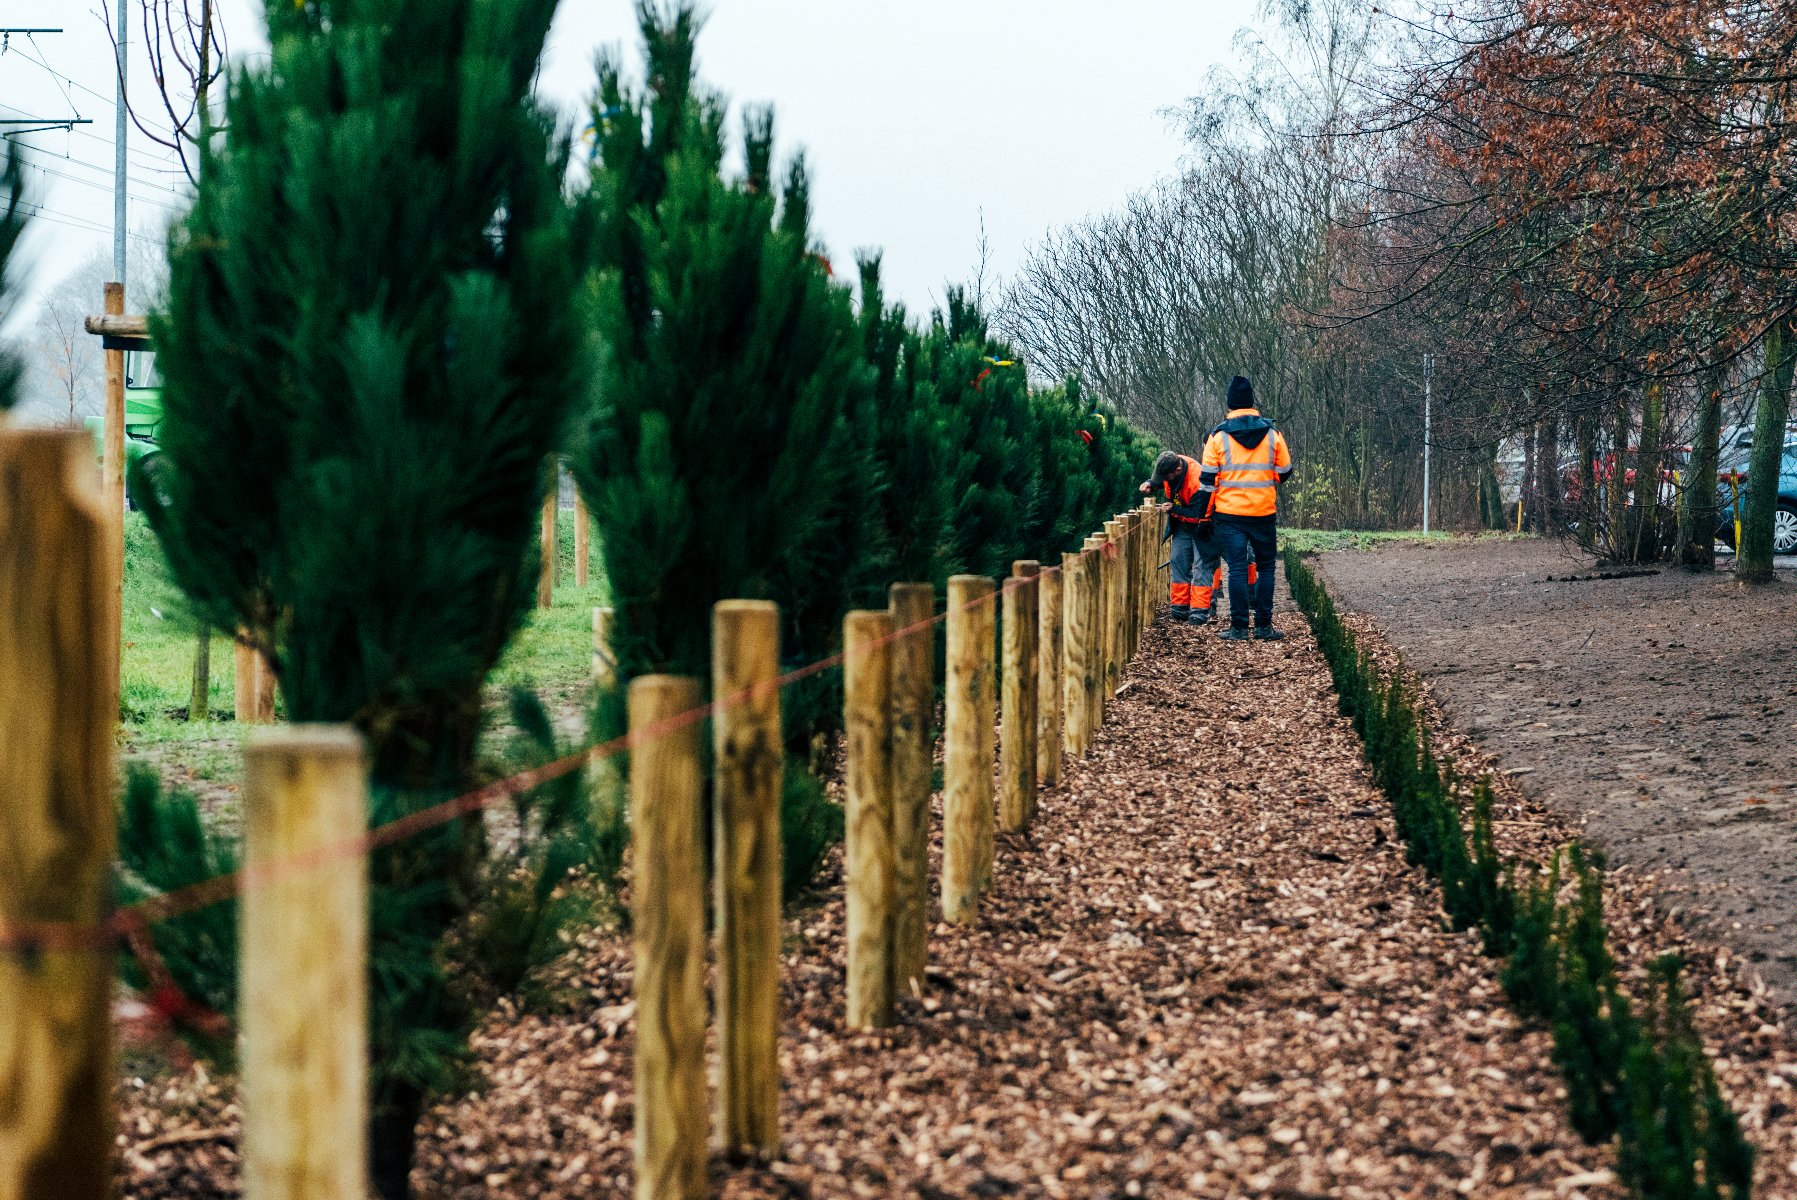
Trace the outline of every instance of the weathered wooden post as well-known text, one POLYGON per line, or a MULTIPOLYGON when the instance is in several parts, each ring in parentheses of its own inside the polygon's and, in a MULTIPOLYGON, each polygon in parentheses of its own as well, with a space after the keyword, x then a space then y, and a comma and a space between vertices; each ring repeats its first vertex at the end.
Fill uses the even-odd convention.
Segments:
POLYGON ((583 494, 577 487, 574 498, 574 529, 575 587, 584 589, 588 586, 590 567, 590 520, 583 494))
MULTIPOLYGON (((111 589, 109 514, 93 475, 91 438, 84 432, 0 429, 0 777, 5 789, 0 825, 0 942, 32 923, 57 923, 95 932, 112 904, 111 864, 114 856, 113 737, 118 707, 108 690, 117 659, 106 636, 111 589)), ((113 1142, 112 959, 97 946, 0 949, 0 1197, 94 1200, 112 1196, 113 1142)))
POLYGON ((892 773, 894 869, 893 929, 895 988, 921 989, 928 955, 928 852, 932 763, 934 590, 930 583, 896 583, 889 589, 889 608, 895 628, 891 673, 892 709, 892 773))
POLYGON ((1034 805, 1037 782, 1037 629, 1038 623, 1037 582, 1041 564, 1035 560, 1014 561, 1011 578, 1003 593, 1002 638, 1002 682, 999 821, 1006 832, 1021 832, 1027 828, 1034 805))
POLYGON ((248 642, 250 634, 240 630, 234 645, 234 714, 236 722, 248 724, 267 723, 274 719, 276 681, 273 671, 262 654, 248 642))
POLYGON ((857 1029, 885 1027, 893 1022, 895 967, 893 941, 894 851, 891 776, 892 728, 891 668, 893 623, 889 610, 848 612, 844 628, 845 682, 846 869, 847 1023, 857 1029))
POLYGON ((640 1200, 702 1200, 705 1194, 708 1153, 705 1042, 705 906, 700 824, 702 782, 699 723, 675 724, 676 718, 703 703, 699 679, 652 674, 632 680, 628 694, 629 727, 633 739, 630 786, 634 874, 632 892, 634 970, 633 989, 636 1006, 635 1111, 636 1197, 640 1200))
POLYGON ((592 679, 597 688, 604 689, 614 686, 616 682, 616 666, 611 640, 614 609, 607 607, 593 607, 592 612, 592 679))
POLYGON ((559 465, 552 455, 547 468, 549 489, 544 501, 541 518, 541 564, 538 593, 538 608, 552 609, 554 592, 559 567, 557 529, 556 524, 560 482, 559 465))
MULTIPOLYGON (((1037 774, 1039 787, 1054 787, 1060 783, 1063 749, 1062 717, 1063 643, 1062 597, 1065 584, 1067 555, 1063 554, 1060 567, 1046 570, 1038 577, 1037 774)), ((1032 798, 1031 813, 1032 819, 1038 803, 1032 798)))
POLYGON ((778 1054, 781 882, 780 804, 784 759, 779 692, 779 606, 767 601, 727 600, 714 605, 712 650, 714 715, 714 844, 718 954, 716 983, 719 1036, 719 1135, 726 1149, 752 1148, 770 1155, 778 1151, 778 1054))
POLYGON ((1090 650, 1089 617, 1091 576, 1089 555, 1076 552, 1062 554, 1063 625, 1062 642, 1062 743, 1066 753, 1081 756, 1085 754, 1089 736, 1087 660, 1090 650))
POLYGON ((1162 517, 1153 499, 1146 499, 1143 503, 1143 518, 1146 528, 1144 551, 1142 563, 1143 597, 1141 623, 1145 630, 1154 623, 1158 595, 1156 585, 1162 529, 1162 517))
POLYGON ((1086 716, 1087 720, 1086 746, 1088 750, 1092 739, 1103 724, 1106 701, 1104 683, 1106 674, 1105 659, 1108 652, 1107 640, 1104 633, 1107 608, 1108 559, 1105 540, 1101 535, 1087 538, 1085 544, 1089 590, 1087 602, 1088 651, 1085 660, 1085 683, 1087 690, 1086 716))
POLYGON ((970 925, 975 919, 979 895, 986 882, 981 856, 982 826, 988 839, 994 818, 992 789, 994 763, 993 728, 996 712, 994 657, 995 621, 992 579, 962 575, 949 579, 944 767, 944 843, 941 874, 941 904, 945 921, 970 925))
POLYGON ((257 732, 245 753, 244 884, 240 910, 240 994, 243 1185, 248 1200, 321 1200, 367 1195, 367 948, 369 913, 366 853, 356 844, 367 830, 367 770, 362 738, 348 726, 300 726, 257 732))
POLYGON ((1125 523, 1119 519, 1111 519, 1105 526, 1108 545, 1105 552, 1107 577, 1106 581, 1104 641, 1106 646, 1103 690, 1107 703, 1114 697, 1121 683, 1126 657, 1124 628, 1126 619, 1124 582, 1126 571, 1125 555, 1127 551, 1125 523))
MULTIPOLYGON (((105 681, 110 691, 109 710, 116 717, 120 709, 122 678, 122 619, 123 607, 126 411, 125 351, 122 347, 104 349, 104 403, 102 459, 102 503, 106 521, 105 571, 108 587, 106 599, 110 609, 104 624, 104 645, 110 665, 105 681)), ((126 286, 121 282, 106 282, 103 287, 103 311, 107 317, 123 317, 126 286)))
POLYGON ((189 722, 209 720, 210 716, 210 662, 211 626, 202 623, 198 628, 191 676, 188 718, 189 722))

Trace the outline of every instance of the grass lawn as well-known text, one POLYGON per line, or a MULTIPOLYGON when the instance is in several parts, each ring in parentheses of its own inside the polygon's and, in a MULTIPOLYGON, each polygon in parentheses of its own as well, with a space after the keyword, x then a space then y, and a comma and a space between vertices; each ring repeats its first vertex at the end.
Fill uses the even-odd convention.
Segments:
MULTIPOLYGON (((190 787, 216 802, 230 804, 240 775, 242 729, 233 721, 234 652, 232 640, 215 633, 210 643, 210 720, 186 721, 197 630, 181 593, 170 578, 165 558, 141 514, 127 514, 123 628, 121 748, 126 758, 151 763, 167 783, 190 787)), ((503 722, 505 696, 518 685, 536 690, 560 725, 582 732, 591 666, 591 608, 608 603, 608 591, 598 579, 598 545, 593 549, 594 583, 575 589, 572 513, 564 511, 558 527, 562 587, 557 587, 553 609, 534 611, 489 682, 489 723, 503 722)))
MULTIPOLYGON (((1288 529, 1281 526, 1279 533, 1281 548, 1289 547, 1303 553, 1372 549, 1381 544, 1401 542, 1444 542, 1467 535, 1435 531, 1426 535, 1417 530, 1377 531, 1288 529)), ((1502 537, 1515 535, 1496 533, 1472 535, 1479 537, 1502 537)))

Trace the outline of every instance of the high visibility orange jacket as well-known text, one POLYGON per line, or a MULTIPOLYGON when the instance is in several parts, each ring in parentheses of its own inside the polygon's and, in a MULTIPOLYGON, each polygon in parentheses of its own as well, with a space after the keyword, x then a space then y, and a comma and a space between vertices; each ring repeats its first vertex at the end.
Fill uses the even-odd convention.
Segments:
POLYGON ((1292 471, 1292 459, 1286 441, 1256 409, 1231 410, 1229 418, 1214 431, 1206 442, 1202 463, 1201 490, 1214 494, 1211 505, 1216 515, 1246 518, 1271 519, 1277 514, 1277 488, 1292 471))
POLYGON ((1180 455, 1187 468, 1177 488, 1171 480, 1164 480, 1160 486, 1165 497, 1173 506, 1169 514, 1174 520, 1193 524, 1209 515, 1205 507, 1209 498, 1200 495, 1202 488, 1200 463, 1192 458, 1180 455))

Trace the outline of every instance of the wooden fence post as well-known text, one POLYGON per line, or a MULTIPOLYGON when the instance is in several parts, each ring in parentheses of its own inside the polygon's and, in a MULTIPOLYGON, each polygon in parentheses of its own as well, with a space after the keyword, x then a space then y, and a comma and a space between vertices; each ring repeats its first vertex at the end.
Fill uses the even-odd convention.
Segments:
POLYGON ((676 718, 702 704, 702 688, 697 678, 649 674, 631 681, 628 694, 629 728, 633 737, 630 783, 634 875, 632 888, 634 995, 636 1005, 635 1112, 636 1197, 640 1200, 701 1200, 705 1196, 708 1147, 706 1090, 705 907, 700 821, 703 786, 699 722, 675 725, 676 718))
POLYGON ((257 732, 245 751, 244 885, 240 910, 243 1194, 251 1200, 320 1200, 367 1195, 367 1007, 368 871, 366 853, 356 843, 367 831, 367 767, 361 736, 347 726, 300 726, 257 732))
POLYGON ((921 990, 928 954, 928 850, 932 767, 933 675, 933 586, 928 583, 896 583, 889 589, 889 608, 896 631, 901 631, 894 641, 892 661, 892 771, 894 870, 893 930, 895 988, 921 990))
POLYGON ((1089 592, 1087 603, 1088 650, 1085 661, 1085 683, 1087 691, 1086 715, 1088 723, 1085 742, 1087 749, 1103 724, 1106 699, 1104 692, 1108 646, 1104 631, 1106 626, 1108 570, 1105 539, 1100 535, 1087 538, 1084 547, 1087 552, 1089 592))
POLYGON ((203 623, 198 627, 191 676, 188 720, 192 722, 210 720, 210 659, 211 627, 203 623))
POLYGON ((1145 630, 1154 623, 1157 595, 1155 584, 1158 573, 1159 552, 1161 544, 1161 515, 1153 500, 1144 500, 1143 519, 1146 530, 1144 552, 1142 563, 1142 626, 1145 630))
POLYGON ((556 523, 560 481, 559 466, 553 455, 548 462, 549 490, 544 502, 541 517, 541 551, 542 557, 538 593, 538 607, 544 609, 553 608, 554 590, 558 574, 558 544, 556 523))
POLYGON ((1004 588, 1002 626, 1002 682, 999 819, 1005 832, 1022 832, 1027 828, 1034 805, 1037 782, 1037 629, 1038 623, 1037 582, 1041 564, 1033 559, 1013 562, 1011 578, 1004 588))
POLYGON ((1087 659, 1090 652, 1090 638, 1088 620, 1090 605, 1090 556, 1075 552, 1062 554, 1063 595, 1062 674, 1063 701, 1061 714, 1063 729, 1062 741, 1066 753, 1081 756, 1085 754, 1090 727, 1088 713, 1087 659))
POLYGON ((778 1056, 781 884, 780 806, 784 758, 779 691, 779 607, 767 601, 725 600, 713 607, 712 696, 718 706, 714 718, 714 846, 718 956, 716 980, 719 1053, 719 1136, 726 1150, 750 1147, 772 1156, 779 1148, 779 1077, 778 1056))
MULTIPOLYGON (((111 907, 114 845, 113 735, 119 707, 107 695, 117 655, 108 658, 110 520, 93 474, 91 437, 84 432, 0 429, 0 777, 6 792, 0 811, 0 939, 18 925, 47 921, 94 929, 111 907)), ((36 951, 0 950, 0 1111, 0 1196, 95 1200, 113 1195, 112 957, 95 946, 36 951)))
POLYGON ((583 493, 576 487, 574 502, 574 529, 575 587, 584 589, 588 586, 590 567, 590 521, 583 493))
POLYGON ((1123 680, 1123 556, 1129 548, 1123 539, 1123 522, 1112 519, 1105 524, 1105 586, 1105 628, 1102 633, 1105 644, 1105 677, 1102 688, 1107 709, 1123 680))
MULTIPOLYGON (((1039 787, 1055 787, 1060 783, 1063 748, 1062 721, 1063 637, 1062 598, 1065 581, 1067 555, 1063 555, 1061 568, 1046 570, 1038 577, 1037 774, 1039 787)), ((1037 805, 1033 798, 1030 811, 1033 818, 1037 805)))
POLYGON ((1139 541, 1134 510, 1120 514, 1119 521, 1122 528, 1123 540, 1120 562, 1122 567, 1122 616, 1121 629, 1122 641, 1121 660, 1126 665, 1133 658, 1135 647, 1135 614, 1137 599, 1135 579, 1139 541))
POLYGON ((844 697, 846 802, 846 862, 847 1024, 853 1028, 868 1029, 889 1026, 893 1020, 895 966, 893 948, 894 846, 893 842, 891 661, 893 625, 890 611, 852 611, 845 616, 844 637, 845 672, 844 697))
MULTIPOLYGON (((122 687, 122 637, 126 447, 125 351, 109 349, 104 351, 104 402, 102 461, 102 504, 106 522, 105 575, 108 584, 107 599, 110 609, 103 629, 109 664, 106 680, 110 692, 109 711, 116 716, 120 710, 122 687)), ((103 312, 109 316, 123 316, 126 290, 123 282, 108 282, 103 285, 103 312)))
POLYGON ((595 686, 603 690, 616 685, 616 665, 611 639, 615 610, 609 607, 593 607, 592 612, 592 676, 595 686))
POLYGON ((985 878, 981 855, 982 825, 990 838, 993 819, 993 724, 995 719, 994 668, 995 620, 992 579, 962 575, 949 579, 944 764, 944 843, 941 873, 941 903, 944 920, 960 924, 973 924, 985 878))

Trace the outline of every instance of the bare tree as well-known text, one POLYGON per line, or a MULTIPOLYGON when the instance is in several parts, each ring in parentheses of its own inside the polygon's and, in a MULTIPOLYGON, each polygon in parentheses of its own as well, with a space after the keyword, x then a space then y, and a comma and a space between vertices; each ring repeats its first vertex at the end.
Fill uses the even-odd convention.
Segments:
MULTIPOLYGON (((167 125, 146 116, 127 100, 127 111, 142 135, 176 153, 190 182, 197 181, 201 151, 208 136, 214 131, 209 101, 211 86, 220 79, 226 68, 228 52, 223 25, 217 14, 215 0, 138 0, 145 53, 167 125)), ((114 28, 108 0, 101 0, 101 15, 110 37, 114 28)), ((117 0, 128 5, 133 0, 117 0)))

